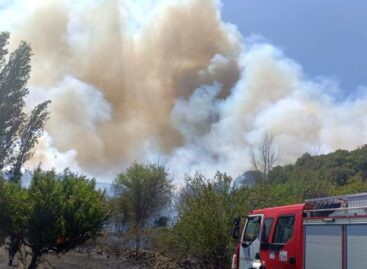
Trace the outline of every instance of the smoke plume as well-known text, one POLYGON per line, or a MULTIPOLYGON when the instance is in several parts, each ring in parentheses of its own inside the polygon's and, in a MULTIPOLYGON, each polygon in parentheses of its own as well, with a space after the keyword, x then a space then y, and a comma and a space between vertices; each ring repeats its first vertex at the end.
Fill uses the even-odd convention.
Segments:
MULTIPOLYGON (((34 1, 22 19, 11 23, 12 45, 23 39, 31 44, 34 54, 32 62, 32 76, 29 84, 31 94, 28 101, 30 105, 45 99, 52 99, 51 117, 30 166, 41 162, 44 167, 61 169, 68 167, 108 181, 133 161, 157 161, 165 163, 173 175, 179 178, 186 172, 200 171, 209 175, 220 169, 235 176, 249 168, 249 147, 260 142, 263 132, 271 130, 280 150, 281 163, 289 163, 306 151, 316 154, 325 153, 339 148, 352 149, 367 142, 367 96, 363 87, 353 96, 345 97, 335 81, 325 78, 308 78, 300 65, 285 56, 279 49, 259 38, 243 38, 233 25, 223 22, 220 15, 220 3, 213 0, 151 1, 92 1, 76 4, 71 1, 34 1)), ((21 9, 25 4, 16 2, 15 7, 21 9)))

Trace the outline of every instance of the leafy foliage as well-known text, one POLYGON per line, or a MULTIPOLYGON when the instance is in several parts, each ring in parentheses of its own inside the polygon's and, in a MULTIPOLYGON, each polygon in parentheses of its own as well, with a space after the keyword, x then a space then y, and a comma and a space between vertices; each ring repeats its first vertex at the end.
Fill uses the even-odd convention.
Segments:
POLYGON ((141 236, 147 223, 159 214, 163 208, 167 206, 170 201, 172 189, 173 187, 167 175, 164 166, 155 164, 147 165, 134 162, 125 172, 118 175, 114 182, 114 188, 118 198, 117 202, 119 206, 115 207, 118 213, 129 226, 130 230, 134 234, 136 243, 136 250, 138 251, 140 247, 141 236))
POLYGON ((280 166, 276 167, 270 172, 271 182, 276 185, 280 183, 294 186, 298 193, 300 199, 304 199, 314 197, 343 193, 343 189, 353 192, 361 192, 364 188, 362 185, 367 181, 367 147, 366 145, 352 151, 340 150, 324 155, 314 156, 306 153, 295 162, 295 164, 282 167, 280 166), (360 188, 360 190, 350 186, 356 186, 356 183, 360 188))
POLYGON ((25 115, 25 121, 21 125, 19 131, 19 138, 17 147, 18 149, 16 156, 14 158, 13 165, 11 173, 11 179, 15 181, 19 181, 21 177, 21 168, 24 163, 30 159, 33 155, 32 149, 37 144, 38 138, 42 135, 44 126, 49 115, 47 108, 50 102, 49 100, 38 105, 31 111, 30 115, 25 115))
POLYGON ((44 102, 35 107, 29 115, 24 111, 25 107, 25 97, 29 94, 28 90, 25 86, 30 76, 31 67, 30 62, 32 53, 29 45, 25 42, 21 42, 15 51, 9 54, 6 46, 8 45, 9 33, 2 32, 0 35, 0 170, 6 169, 11 171, 11 179, 15 181, 19 181, 21 174, 21 167, 32 155, 32 150, 43 130, 44 124, 48 117, 48 113, 47 109, 49 101, 44 102))
POLYGON ((17 184, 3 180, 0 181, 0 197, 1 221, 0 234, 3 240, 6 236, 14 235, 21 240, 21 243, 30 248, 32 258, 27 268, 36 268, 39 259, 42 255, 51 251, 58 253, 63 253, 92 237, 96 236, 108 219, 108 212, 105 199, 103 192, 95 190, 95 182, 82 176, 79 176, 67 171, 62 175, 58 176, 52 171, 42 171, 39 169, 34 173, 30 187, 27 189, 23 189, 17 184))
POLYGON ((0 245, 4 244, 5 238, 14 233, 22 234, 26 225, 28 218, 28 214, 30 210, 30 206, 28 196, 28 192, 17 184, 12 184, 0 177, 0 245))
POLYGON ((172 231, 177 242, 180 242, 181 251, 185 251, 185 254, 203 261, 206 266, 214 268, 223 268, 232 254, 230 232, 233 220, 233 217, 241 213, 243 204, 241 200, 246 198, 246 196, 239 196, 231 185, 232 179, 225 174, 218 172, 213 179, 205 178, 203 175, 197 174, 195 176, 186 178, 186 187, 181 191, 179 201, 177 205, 178 211, 178 220, 172 231))

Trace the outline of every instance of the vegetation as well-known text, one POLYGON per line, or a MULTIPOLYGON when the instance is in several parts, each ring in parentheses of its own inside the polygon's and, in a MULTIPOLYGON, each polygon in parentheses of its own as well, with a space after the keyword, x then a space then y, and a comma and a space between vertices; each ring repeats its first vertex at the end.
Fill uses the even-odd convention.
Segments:
POLYGON ((274 136, 271 132, 267 131, 263 135, 261 143, 257 147, 251 146, 250 151, 250 158, 253 171, 252 175, 255 182, 260 183, 267 183, 269 179, 269 175, 271 170, 277 163, 279 158, 279 154, 277 146, 274 140, 274 136))
POLYGON ((95 184, 93 180, 89 180, 82 176, 78 176, 67 171, 63 175, 58 176, 52 171, 43 172, 39 169, 35 171, 32 179, 31 186, 27 189, 23 189, 19 185, 3 180, 0 181, 0 202, 1 218, 0 235, 2 235, 3 243, 6 236, 16 235, 15 239, 20 240, 18 247, 26 247, 29 251, 30 259, 27 263, 27 268, 31 269, 36 268, 41 256, 49 252, 58 253, 64 253, 76 246, 83 243, 88 239, 98 235, 101 230, 108 219, 108 212, 106 209, 106 203, 103 192, 95 190, 95 184))
POLYGON ((205 178, 203 175, 197 174, 195 176, 186 178, 186 185, 181 192, 177 206, 178 212, 178 219, 173 229, 174 242, 180 242, 178 246, 184 254, 200 260, 206 267, 221 268, 225 268, 229 258, 232 254, 231 239, 228 235, 232 227, 233 217, 240 213, 242 204, 241 198, 236 192, 231 183, 232 179, 225 174, 218 172, 213 179, 205 178))
POLYGON ((302 202, 306 199, 324 196, 363 192, 367 192, 367 145, 352 151, 339 150, 326 155, 314 156, 306 153, 293 164, 284 166, 278 166, 269 171, 268 178, 265 182, 261 180, 246 184, 246 180, 241 180, 242 184, 233 184, 231 178, 221 173, 217 173, 213 179, 209 179, 199 174, 186 178, 186 185, 180 192, 180 198, 177 204, 178 214, 176 222, 172 228, 162 230, 161 241, 157 244, 165 254, 174 253, 176 257, 183 259, 189 257, 199 261, 207 268, 227 268, 236 243, 231 240, 230 233, 233 217, 246 215, 248 211, 255 209, 302 202))
POLYGON ((364 186, 367 179, 367 146, 365 145, 353 151, 339 150, 326 155, 312 156, 306 153, 292 165, 274 167, 269 176, 273 184, 282 184, 298 186, 296 189, 301 199, 326 195, 343 193, 347 191, 360 192, 366 188, 364 186), (358 185, 359 190, 354 189, 358 185))
MULTIPOLYGON (((168 217, 161 214, 163 209, 172 201, 172 185, 163 166, 134 163, 116 178, 114 186, 117 196, 110 201, 116 222, 122 223, 121 231, 128 230, 134 234, 136 250, 139 250, 141 238, 149 236, 160 250, 178 259, 194 259, 207 268, 226 268, 229 262, 236 242, 231 239, 230 232, 233 216, 246 215, 249 210, 280 205, 302 202, 307 198, 367 191, 367 145, 352 151, 339 150, 326 155, 312 156, 306 153, 293 164, 275 167, 268 172, 268 180, 248 184, 236 185, 231 178, 224 173, 218 172, 212 179, 200 174, 186 177, 185 186, 180 190, 176 204, 177 214, 173 226, 168 225, 168 217)), ((0 180, 0 242, 4 243, 5 239, 14 235, 21 240, 21 245, 28 247, 32 256, 27 268, 35 268, 42 254, 50 252, 63 253, 90 238, 97 235, 108 217, 103 193, 96 191, 93 181, 67 171, 59 177, 52 171, 44 172, 38 169, 33 176, 31 186, 27 189, 3 179, 0 180)))
POLYGON ((165 170, 164 166, 155 164, 147 165, 134 162, 131 166, 127 168, 125 172, 118 175, 114 182, 114 188, 117 198, 113 202, 116 210, 115 215, 120 216, 119 220, 124 224, 127 223, 131 232, 135 238, 135 243, 136 251, 138 252, 140 248, 141 239, 147 224, 160 214, 163 209, 167 207, 170 200, 173 186, 168 178, 167 172, 165 170), (116 202, 118 206, 116 208, 116 202))
POLYGON ((0 246, 9 238, 9 258, 10 262, 19 249, 26 249, 30 257, 26 262, 29 269, 36 268, 41 256, 51 251, 55 253, 63 253, 92 237, 96 236, 108 219, 108 214, 104 193, 95 190, 95 182, 67 171, 63 175, 59 176, 52 171, 44 172, 39 169, 34 171, 30 187, 26 189, 22 188, 20 183, 22 175, 21 171, 23 164, 32 157, 34 147, 42 133, 49 114, 47 109, 49 101, 42 102, 27 114, 25 100, 28 94, 26 84, 30 76, 31 67, 30 62, 32 53, 29 45, 25 42, 21 42, 15 51, 9 54, 7 49, 9 33, 0 33, 0 172, 0 246))
POLYGON ((9 53, 6 47, 8 43, 9 33, 2 32, 0 35, 0 171, 6 170, 9 174, 10 179, 14 181, 19 181, 21 176, 21 166, 32 157, 32 150, 42 132, 45 122, 48 117, 48 113, 47 108, 50 101, 46 101, 38 105, 28 114, 25 111, 25 98, 28 94, 28 90, 25 86, 29 78, 31 68, 30 64, 31 52, 30 46, 25 42, 21 42, 16 50, 9 55, 9 53))

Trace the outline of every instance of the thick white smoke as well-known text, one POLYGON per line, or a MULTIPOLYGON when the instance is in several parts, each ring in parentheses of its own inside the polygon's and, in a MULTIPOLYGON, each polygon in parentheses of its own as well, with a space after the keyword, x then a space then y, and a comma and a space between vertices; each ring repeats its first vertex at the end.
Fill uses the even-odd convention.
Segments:
POLYGON ((45 99, 52 99, 51 114, 45 135, 40 142, 30 166, 41 163, 44 167, 62 169, 66 167, 109 181, 133 161, 158 161, 166 163, 174 178, 180 180, 184 173, 198 171, 209 174, 221 169, 235 177, 249 168, 249 148, 260 141, 264 132, 271 130, 279 147, 281 164, 292 162, 304 152, 325 153, 339 148, 352 149, 367 142, 367 89, 362 87, 352 97, 343 97, 337 83, 331 79, 307 77, 299 64, 288 58, 277 48, 262 40, 242 37, 235 27, 222 21, 220 15, 220 4, 213 0, 149 1, 117 0, 108 2, 97 0, 76 4, 71 1, 33 1, 30 9, 17 21, 13 15, 30 1, 15 1, 2 14, 11 18, 9 28, 13 36, 13 44, 22 39, 30 42, 34 51, 32 70, 30 105, 45 99))

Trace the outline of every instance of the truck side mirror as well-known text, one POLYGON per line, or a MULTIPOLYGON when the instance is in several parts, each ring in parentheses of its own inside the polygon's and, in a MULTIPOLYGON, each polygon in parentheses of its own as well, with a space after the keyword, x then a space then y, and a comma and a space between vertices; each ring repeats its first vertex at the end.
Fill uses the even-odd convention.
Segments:
POLYGON ((232 235, 233 239, 237 239, 239 238, 240 230, 240 226, 241 218, 239 217, 235 218, 234 218, 232 231, 232 235))
POLYGON ((261 217, 259 216, 257 216, 253 218, 253 222, 256 223, 261 223, 261 217))

